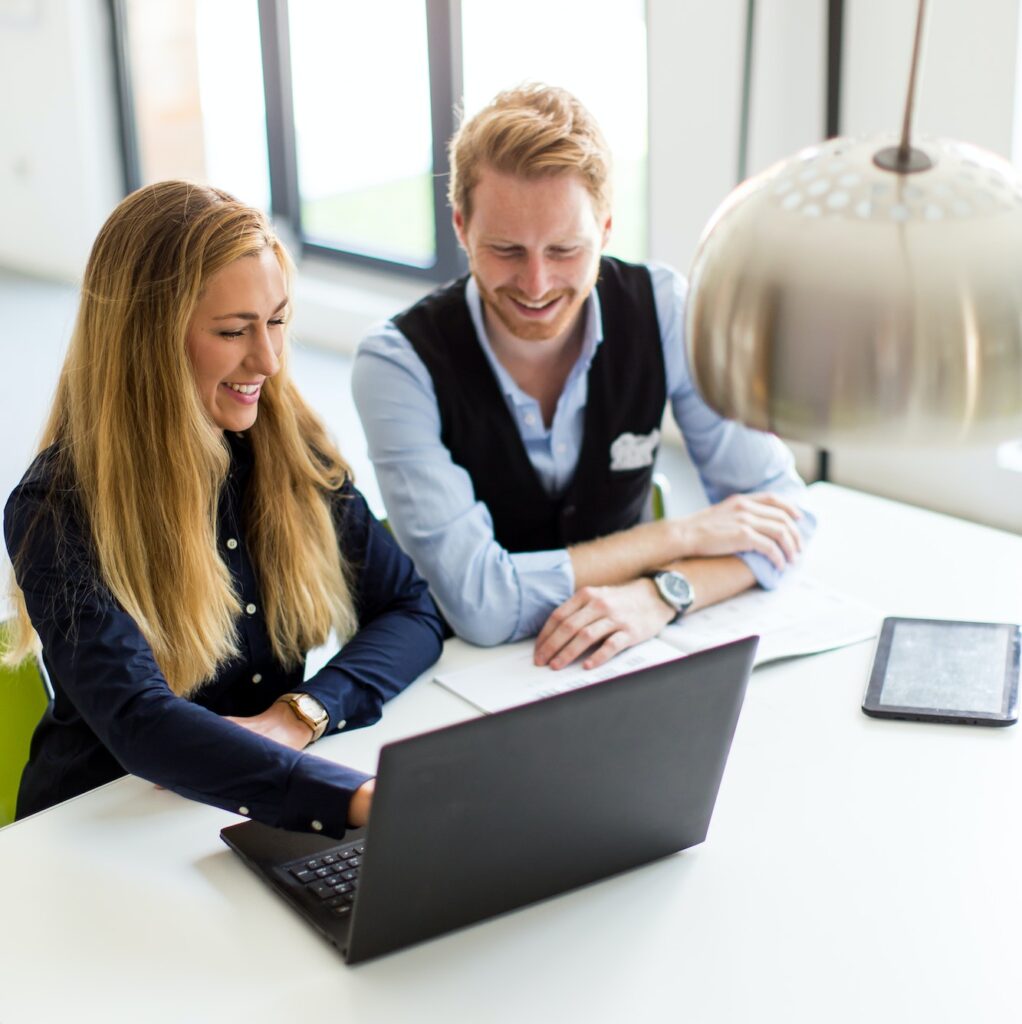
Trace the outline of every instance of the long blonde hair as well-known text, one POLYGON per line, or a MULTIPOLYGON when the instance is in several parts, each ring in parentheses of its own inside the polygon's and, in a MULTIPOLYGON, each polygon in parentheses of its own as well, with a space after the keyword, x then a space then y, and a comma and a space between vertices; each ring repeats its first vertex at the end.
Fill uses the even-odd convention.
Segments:
MULTIPOLYGON (((231 459, 222 431, 212 423, 201 402, 186 349, 187 330, 206 281, 235 260, 271 249, 282 267, 289 292, 294 268, 263 214, 219 190, 182 181, 167 181, 139 189, 119 204, 97 236, 85 272, 78 314, 40 450, 55 446, 57 476, 72 480, 90 531, 99 580, 138 625, 174 693, 188 697, 215 675, 217 668, 239 652, 235 625, 241 602, 217 547, 217 502, 231 459)), ((343 638, 355 631, 356 619, 329 499, 351 473, 288 375, 285 344, 280 371, 263 383, 256 422, 248 433, 255 460, 244 507, 247 546, 256 572, 268 631, 275 657, 292 668, 333 629, 343 638)), ((14 584, 16 620, 10 661, 25 655, 37 643, 21 592, 14 584)))

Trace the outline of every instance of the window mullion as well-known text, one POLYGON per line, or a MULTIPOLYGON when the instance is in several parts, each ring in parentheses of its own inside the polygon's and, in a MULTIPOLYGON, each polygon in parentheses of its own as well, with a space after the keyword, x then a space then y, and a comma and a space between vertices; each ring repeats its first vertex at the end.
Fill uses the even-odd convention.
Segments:
POLYGON ((297 244, 302 236, 291 69, 288 0, 258 0, 265 101, 267 140, 270 177, 271 210, 277 227, 285 226, 292 236, 292 241, 297 244))
POLYGON ((447 200, 449 169, 447 145, 455 129, 455 107, 463 101, 461 0, 426 0, 426 12, 429 66, 433 162, 433 195, 436 255, 435 276, 441 279, 454 277, 463 272, 465 262, 451 224, 447 200))
POLYGON ((121 163, 122 181, 125 196, 136 190, 142 185, 141 164, 130 71, 127 19, 125 0, 108 0, 116 94, 121 163))

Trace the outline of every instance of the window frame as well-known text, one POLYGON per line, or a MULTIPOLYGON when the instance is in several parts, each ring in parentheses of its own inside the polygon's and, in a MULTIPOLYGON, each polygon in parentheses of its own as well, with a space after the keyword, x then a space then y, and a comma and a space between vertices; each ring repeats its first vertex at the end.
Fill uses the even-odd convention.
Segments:
MULTIPOLYGON (((462 92, 461 0, 425 0, 431 115, 433 206, 435 249, 433 263, 424 266, 311 241, 303 233, 299 185, 292 83, 289 25, 289 0, 257 0, 264 92, 271 217, 292 240, 302 256, 322 258, 335 263, 385 271, 398 276, 435 282, 447 281, 465 272, 467 264, 452 227, 447 200, 448 163, 447 144, 456 129, 456 107, 462 92)), ((125 195, 142 186, 142 173, 132 89, 125 0, 108 0, 110 15, 125 195)))

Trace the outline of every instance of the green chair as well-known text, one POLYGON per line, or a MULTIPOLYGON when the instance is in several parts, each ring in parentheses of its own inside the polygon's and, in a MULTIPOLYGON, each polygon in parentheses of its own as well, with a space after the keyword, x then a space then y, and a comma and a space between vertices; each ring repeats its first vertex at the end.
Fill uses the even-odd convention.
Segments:
POLYGON ((653 520, 660 520, 665 518, 667 514, 667 503, 670 492, 670 484, 667 476, 661 473, 654 473, 652 481, 651 494, 651 508, 653 520))
MULTIPOLYGON (((31 657, 15 668, 0 663, 0 828, 14 820, 17 794, 21 776, 28 759, 31 736, 51 698, 48 685, 39 663, 31 657)), ((6 649, 9 630, 6 623, 0 623, 0 652, 6 649)))

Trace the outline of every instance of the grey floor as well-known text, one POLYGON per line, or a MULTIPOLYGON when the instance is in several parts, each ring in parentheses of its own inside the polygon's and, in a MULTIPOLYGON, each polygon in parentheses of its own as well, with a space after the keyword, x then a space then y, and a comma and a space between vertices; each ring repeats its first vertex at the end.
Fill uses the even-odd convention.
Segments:
MULTIPOLYGON (((4 370, 0 377, 0 497, 4 502, 34 456, 75 316, 77 295, 72 287, 17 276, 0 270, 0 306, 4 311, 4 370)), ((304 395, 322 417, 355 473, 356 482, 375 512, 385 514, 366 449, 365 438, 350 396, 351 359, 346 356, 295 344, 292 371, 304 395)), ((684 497, 699 489, 688 459, 680 449, 665 445, 659 467, 673 485, 669 509, 678 514, 694 501, 684 497)))

